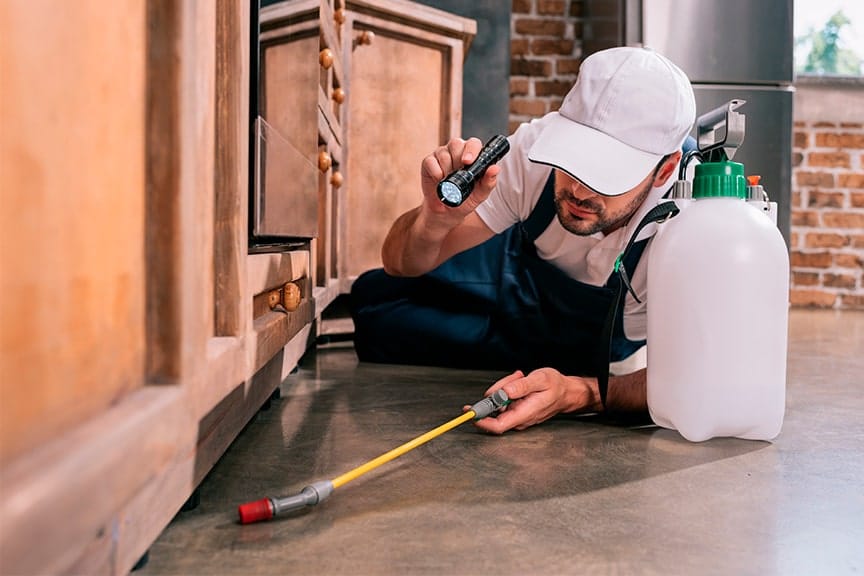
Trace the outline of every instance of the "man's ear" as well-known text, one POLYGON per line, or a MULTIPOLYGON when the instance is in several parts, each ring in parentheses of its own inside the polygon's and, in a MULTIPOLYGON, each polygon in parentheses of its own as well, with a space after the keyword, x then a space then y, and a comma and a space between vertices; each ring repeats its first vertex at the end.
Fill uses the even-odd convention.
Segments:
POLYGON ((677 150, 674 154, 670 154, 656 174, 653 183, 653 187, 660 187, 666 184, 666 183, 675 171, 675 169, 682 156, 682 152, 677 150))

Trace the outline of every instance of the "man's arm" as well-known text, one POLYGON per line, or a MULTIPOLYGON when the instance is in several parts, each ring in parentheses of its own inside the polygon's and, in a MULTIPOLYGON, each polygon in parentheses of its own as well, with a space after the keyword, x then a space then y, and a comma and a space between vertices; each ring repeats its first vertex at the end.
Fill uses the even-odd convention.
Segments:
MULTIPOLYGON (((521 430, 544 421, 559 413, 575 413, 604 412, 596 378, 565 376, 552 368, 542 368, 525 375, 518 371, 498 381, 487 392, 487 396, 502 387, 513 402, 496 417, 479 420, 475 425, 486 431, 499 434, 511 429, 521 430)), ((610 377, 605 411, 612 413, 647 413, 646 369, 641 369, 632 374, 610 377)))
POLYGON ((390 229, 382 248, 382 259, 385 271, 389 274, 399 276, 417 276, 432 270, 455 254, 475 246, 492 237, 494 233, 474 211, 487 198, 496 185, 499 167, 491 166, 476 184, 471 194, 462 205, 455 207, 445 206, 437 196, 437 184, 449 173, 471 163, 477 156, 483 143, 475 137, 466 141, 454 138, 445 146, 440 147, 424 159, 421 166, 422 204, 399 217, 390 229))
POLYGON ((420 206, 405 213, 396 220, 389 231, 382 248, 382 259, 385 271, 393 276, 418 276, 432 270, 454 255, 475 246, 492 237, 494 233, 474 211, 470 213, 454 225, 450 222, 429 214, 420 206))

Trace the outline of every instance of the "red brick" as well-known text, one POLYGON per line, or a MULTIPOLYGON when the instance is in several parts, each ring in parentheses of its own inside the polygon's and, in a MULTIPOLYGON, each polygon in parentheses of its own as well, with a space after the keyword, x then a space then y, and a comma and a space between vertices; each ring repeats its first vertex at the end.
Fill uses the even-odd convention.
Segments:
POLYGON ((572 27, 573 34, 573 38, 580 39, 584 38, 584 25, 582 21, 576 21, 571 23, 572 27))
POLYGON ((523 59, 525 58, 515 58, 511 60, 511 76, 540 76, 542 77, 549 76, 551 71, 551 63, 546 61, 523 59))
POLYGON ((864 148, 864 134, 844 133, 820 133, 815 135, 816 146, 821 147, 848 148, 864 148))
POLYGON ((512 39, 510 45, 511 43, 511 57, 527 55, 529 52, 529 46, 530 48, 529 40, 524 38, 518 39, 512 39))
POLYGON ((853 173, 849 174, 838 174, 838 187, 845 188, 854 188, 859 189, 864 188, 864 173, 853 173))
POLYGON ((802 206, 802 193, 798 191, 793 191, 791 197, 791 201, 790 205, 793 207, 798 207, 802 206))
POLYGON ((516 131, 522 123, 521 121, 515 120, 509 120, 508 123, 508 133, 512 134, 512 133, 516 131))
POLYGON ((794 148, 807 148, 809 143, 809 134, 806 132, 796 131, 794 134, 794 148))
POLYGON ((864 208, 864 193, 854 193, 854 192, 850 194, 850 203, 851 207, 856 208, 864 208))
POLYGON ((803 121, 797 120, 799 121, 793 121, 793 126, 797 128, 804 127, 806 126, 806 123, 803 121))
POLYGON ((510 101, 510 113, 512 114, 524 116, 534 116, 538 117, 544 115, 547 110, 547 105, 545 101, 533 99, 513 98, 510 101))
POLYGON ((825 226, 831 228, 860 229, 864 229, 864 213, 843 212, 835 211, 826 211, 822 213, 822 221, 825 226))
POLYGON ((572 55, 574 48, 574 41, 566 39, 550 39, 542 38, 531 41, 531 50, 534 55, 572 55))
POLYGON ((813 123, 813 127, 818 128, 827 128, 836 127, 836 124, 832 122, 824 121, 818 121, 813 123))
POLYGON ((535 84, 535 96, 564 96, 568 93, 572 86, 572 82, 566 81, 544 81, 538 80, 535 84))
POLYGON ((854 234, 849 236, 850 240, 851 247, 856 248, 864 248, 864 235, 860 234, 854 234))
POLYGON ((850 168, 851 164, 850 155, 845 152, 811 152, 808 156, 807 162, 808 166, 815 167, 831 167, 850 168))
POLYGON ((810 248, 837 248, 845 246, 849 244, 849 240, 848 236, 834 233, 807 233, 805 241, 805 247, 810 248))
POLYGON ((564 20, 549 19, 517 18, 515 22, 515 32, 519 34, 542 36, 563 36, 566 28, 564 20))
POLYGON ((527 79, 517 78, 511 78, 510 83, 510 94, 511 98, 514 96, 524 96, 529 94, 530 90, 530 83, 527 79))
POLYGON ((814 290, 796 290, 794 289, 790 291, 790 302, 792 306, 826 308, 830 308, 834 306, 837 299, 837 295, 826 292, 814 290))
POLYGON ((811 272, 796 272, 798 271, 792 273, 792 286, 813 286, 819 284, 819 274, 811 272))
POLYGON ((820 223, 819 213, 817 211, 805 210, 793 210, 791 216, 791 223, 793 226, 814 227, 818 227, 820 223))
POLYGON ((841 122, 840 126, 843 128, 855 128, 859 129, 864 128, 864 124, 860 123, 852 122, 841 122))
POLYGON ((859 295, 845 294, 841 296, 841 308, 848 309, 864 309, 864 295, 859 295))
POLYGON ((581 18, 584 12, 583 6, 583 2, 578 0, 572 0, 571 3, 569 13, 570 17, 575 18, 581 18))
POLYGON ((847 289, 852 289, 856 287, 856 277, 848 274, 825 274, 823 280, 823 285, 827 287, 847 289))
POLYGON ((847 268, 856 270, 860 270, 864 264, 864 261, 861 255, 850 253, 839 253, 834 255, 834 265, 841 268, 847 268))
POLYGON ((537 13, 545 15, 557 15, 561 16, 565 15, 565 8, 566 8, 564 0, 538 0, 537 13))
POLYGON ((581 65, 582 59, 580 58, 558 58, 555 65, 557 75, 577 75, 581 65))
POLYGON ((832 255, 828 252, 807 253, 798 251, 792 251, 790 259, 792 268, 827 268, 831 266, 832 262, 832 255))
POLYGON ((532 0, 513 0, 511 9, 513 15, 520 14, 530 14, 532 10, 532 0))
POLYGON ((823 207, 844 208, 844 194, 840 192, 825 192, 817 190, 809 191, 808 198, 808 207, 823 207))
POLYGON ((799 246, 799 234, 796 232, 790 232, 790 241, 789 243, 792 248, 795 248, 799 246))
POLYGON ((796 182, 798 186, 813 186, 825 188, 833 188, 834 184, 834 179, 833 174, 822 172, 816 172, 798 171, 796 174, 796 182))

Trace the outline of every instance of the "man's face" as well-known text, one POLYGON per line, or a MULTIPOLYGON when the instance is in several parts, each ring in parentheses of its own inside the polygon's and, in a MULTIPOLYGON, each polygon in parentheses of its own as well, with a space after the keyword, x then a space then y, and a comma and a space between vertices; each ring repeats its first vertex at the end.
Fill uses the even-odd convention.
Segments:
POLYGON ((586 236, 602 231, 607 234, 625 224, 647 197, 655 180, 656 170, 635 187, 624 194, 617 196, 606 196, 599 194, 561 170, 555 169, 555 201, 557 216, 562 226, 571 233, 586 236))

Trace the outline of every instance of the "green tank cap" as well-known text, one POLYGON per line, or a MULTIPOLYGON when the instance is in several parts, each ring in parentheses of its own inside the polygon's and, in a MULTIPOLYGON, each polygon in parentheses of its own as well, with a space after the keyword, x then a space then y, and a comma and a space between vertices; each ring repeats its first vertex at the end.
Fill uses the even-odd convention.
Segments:
POLYGON ((715 197, 735 197, 743 199, 747 197, 746 188, 747 184, 744 174, 743 164, 729 161, 724 162, 704 163, 696 165, 692 196, 696 198, 715 197))

